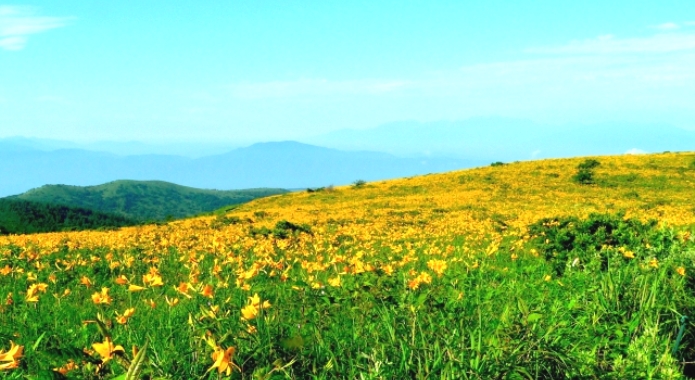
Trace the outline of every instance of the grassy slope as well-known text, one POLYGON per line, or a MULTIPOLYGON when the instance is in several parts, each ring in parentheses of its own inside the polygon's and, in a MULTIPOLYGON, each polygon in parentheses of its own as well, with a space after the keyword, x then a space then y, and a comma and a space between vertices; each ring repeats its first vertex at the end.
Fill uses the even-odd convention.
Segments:
POLYGON ((224 191, 197 189, 160 181, 136 181, 122 180, 101 185, 84 187, 63 185, 47 185, 27 192, 12 198, 87 208, 104 212, 114 213, 134 219, 143 220, 163 220, 168 217, 179 218, 186 217, 212 211, 223 206, 247 202, 256 198, 283 193, 287 191, 280 189, 253 189, 224 191))
MULTIPOLYGON (((207 217, 109 232, 81 232, 0 238, 0 249, 11 272, 0 278, 0 296, 13 299, 0 314, 0 347, 9 348, 9 337, 28 348, 19 374, 40 373, 70 361, 98 361, 97 353, 86 359, 83 350, 104 339, 96 325, 82 323, 100 313, 110 322, 113 342, 128 347, 150 340, 148 375, 155 376, 216 378, 211 348, 236 350, 231 360, 241 368, 243 378, 277 375, 287 378, 630 378, 679 378, 693 369, 677 363, 695 359, 695 336, 690 322, 678 354, 671 356, 682 315, 695 315, 695 272, 694 153, 638 156, 598 157, 595 185, 578 185, 571 180, 581 159, 527 162, 369 184, 311 193, 296 193, 249 202, 221 217, 207 217), (540 230, 530 227, 543 218, 558 216, 586 217, 595 212, 623 215, 607 218, 620 227, 597 246, 555 255, 556 243, 566 243, 572 227, 555 234, 558 222, 548 221, 540 230), (35 282, 50 283, 48 292, 63 296, 40 295, 38 303, 26 303, 24 296, 35 282), (272 304, 244 320, 255 293, 272 304), (149 289, 134 293, 114 281, 120 275, 149 289), (120 325, 113 319, 133 307, 132 323, 120 325), (108 286, 109 303, 95 304, 91 300, 108 286), (659 224, 636 228, 633 220, 657 219, 659 224), (151 275, 159 274, 165 286, 152 285, 151 275), (30 270, 38 279, 27 278, 30 270)), ((94 365, 82 364, 72 378, 96 378, 94 365)), ((100 372, 104 378, 126 371, 112 360, 100 372)), ((577 240, 594 242, 605 228, 577 240)))
POLYGON ((136 221, 117 215, 100 212, 82 208, 54 205, 22 200, 0 199, 0 234, 22 234, 42 232, 107 228, 135 225, 136 221))

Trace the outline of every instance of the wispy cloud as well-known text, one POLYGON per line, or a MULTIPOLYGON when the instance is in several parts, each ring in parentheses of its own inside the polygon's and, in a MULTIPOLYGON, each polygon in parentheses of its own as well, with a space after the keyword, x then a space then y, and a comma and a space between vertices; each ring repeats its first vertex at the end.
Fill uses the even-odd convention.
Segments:
POLYGON ((252 99, 312 96, 351 95, 367 95, 371 94, 376 95, 399 91, 405 88, 409 85, 409 81, 387 80, 355 80, 333 81, 325 79, 300 79, 291 81, 276 81, 257 83, 246 83, 236 84, 229 86, 233 96, 240 98, 252 99))
POLYGON ((653 28, 661 30, 669 31, 670 30, 675 30, 680 29, 680 25, 674 22, 667 22, 662 24, 656 25, 654 25, 653 28))
POLYGON ((618 38, 612 35, 601 36, 597 38, 573 41, 565 45, 544 47, 538 47, 526 49, 526 53, 547 54, 612 54, 637 53, 641 54, 666 53, 688 51, 695 51, 695 34, 691 33, 666 33, 640 38, 618 38))
POLYGON ((36 14, 36 9, 32 7, 27 7, 0 5, 0 48, 7 50, 20 50, 24 48, 28 40, 31 35, 65 26, 74 18, 68 17, 52 17, 40 16, 36 14))
POLYGON ((263 114, 273 99, 273 112, 285 112, 303 120, 310 114, 322 123, 334 123, 329 112, 315 112, 318 101, 328 109, 343 109, 348 106, 357 116, 346 118, 346 123, 359 124, 371 117, 384 122, 395 118, 425 120, 458 119, 479 115, 495 115, 524 118, 551 123, 566 123, 578 120, 593 122, 609 119, 644 120, 659 120, 683 124, 683 120, 693 120, 695 96, 695 34, 684 28, 674 32, 654 32, 652 36, 625 38, 609 35, 578 41, 570 41, 563 45, 534 47, 521 50, 517 58, 509 61, 485 62, 463 66, 458 69, 433 72, 402 78, 379 78, 351 80, 309 79, 232 84, 225 87, 219 99, 231 99, 239 114, 253 111, 256 115, 263 114))

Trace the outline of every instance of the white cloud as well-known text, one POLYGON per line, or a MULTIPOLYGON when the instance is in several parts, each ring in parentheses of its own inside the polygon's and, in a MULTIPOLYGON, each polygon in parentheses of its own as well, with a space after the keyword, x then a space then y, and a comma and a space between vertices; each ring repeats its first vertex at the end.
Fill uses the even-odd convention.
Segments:
POLYGON ((72 18, 60 17, 53 17, 37 16, 34 8, 30 7, 24 7, 0 5, 0 48, 7 50, 20 50, 24 48, 30 35, 61 27, 66 26, 72 18))
POLYGON ((667 22, 665 23, 653 26, 653 28, 666 31, 671 30, 675 30, 680 29, 680 25, 676 23, 672 22, 667 22))
POLYGON ((647 152, 643 150, 637 148, 633 148, 625 152, 625 154, 630 155, 635 155, 646 154, 647 152))

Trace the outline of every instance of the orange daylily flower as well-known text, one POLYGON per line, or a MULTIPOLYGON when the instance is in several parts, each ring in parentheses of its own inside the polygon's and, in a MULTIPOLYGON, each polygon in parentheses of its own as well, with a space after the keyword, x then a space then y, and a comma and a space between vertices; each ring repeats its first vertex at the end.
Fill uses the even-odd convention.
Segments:
POLYGON ((234 368, 240 371, 238 366, 232 362, 232 358, 236 350, 234 347, 230 347, 224 350, 219 347, 218 346, 211 356, 215 363, 207 370, 210 371, 216 368, 219 374, 225 373, 228 377, 234 368))
POLYGON ((0 270, 0 274, 4 276, 6 276, 12 272, 12 268, 8 265, 4 265, 6 266, 1 269, 0 270))
POLYGON ((208 284, 202 289, 201 294, 204 296, 209 298, 213 298, 214 294, 214 288, 210 285, 208 284))
POLYGON ((0 370, 5 370, 17 368, 19 363, 19 359, 23 356, 23 346, 17 345, 14 342, 10 341, 10 348, 6 353, 4 350, 0 350, 0 370))
POLYGON ((57 372, 63 374, 61 375, 66 376, 68 372, 72 371, 78 368, 77 364, 71 359, 66 364, 58 368, 54 368, 53 370, 57 372))
POLYGON ((122 324, 126 324, 131 316, 134 314, 135 310, 134 308, 127 308, 122 315, 117 315, 116 319, 117 323, 122 324))
POLYGON ((175 289, 189 299, 193 297, 187 293, 192 287, 189 283, 183 282, 181 282, 178 287, 175 288, 175 289))
POLYGON ((92 295, 92 299, 95 304, 110 304, 112 300, 108 293, 109 292, 109 288, 105 287, 103 287, 101 291, 102 292, 96 292, 92 295))
POLYGON ((80 284, 85 286, 88 288, 92 286, 93 285, 91 281, 88 277, 84 276, 80 279, 80 284))

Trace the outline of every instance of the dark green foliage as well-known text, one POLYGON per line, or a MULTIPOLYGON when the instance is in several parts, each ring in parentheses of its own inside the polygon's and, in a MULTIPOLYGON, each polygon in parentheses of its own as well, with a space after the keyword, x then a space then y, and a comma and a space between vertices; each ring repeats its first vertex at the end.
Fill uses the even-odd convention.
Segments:
POLYGON ((239 217, 235 216, 227 216, 223 214, 217 216, 215 220, 211 223, 211 228, 219 229, 225 226, 237 224, 240 224, 244 222, 239 217))
POLYGON ((265 211, 259 210, 261 211, 255 211, 253 214, 255 218, 259 219, 263 219, 269 217, 269 213, 268 213, 265 211))
POLYGON ((587 159, 579 164, 577 168, 577 173, 573 176, 573 180, 579 184, 586 185, 595 183, 594 176, 594 169, 599 166, 600 166, 600 162, 594 159, 587 159))
POLYGON ((361 188, 365 186, 366 185, 366 181, 362 180, 357 180, 353 183, 353 187, 356 188, 361 188))
POLYGON ((270 189, 266 188, 224 191, 218 190, 206 190, 187 187, 159 181, 116 181, 102 185, 85 187, 61 185, 47 185, 10 198, 86 208, 121 215, 125 217, 142 221, 162 221, 168 219, 176 219, 213 211, 227 205, 244 203, 257 198, 288 192, 283 189, 270 189))
POLYGON ((586 169, 590 170, 600 166, 600 162, 594 159, 587 159, 578 165, 578 169, 586 169))
POLYGON ((669 240, 663 238, 659 235, 656 220, 645 223, 635 219, 625 219, 622 214, 611 215, 599 214, 592 214, 588 219, 582 220, 576 217, 546 218, 540 220, 529 227, 529 232, 532 237, 531 240, 546 260, 552 264, 555 272, 561 276, 577 257, 582 265, 597 259, 602 270, 606 269, 609 255, 615 251, 607 248, 616 248, 623 247, 638 254, 646 242, 658 242, 661 250, 667 251, 670 245, 669 240))
POLYGON ((273 231, 274 236, 278 238, 286 238, 293 235, 303 232, 312 235, 310 226, 305 224, 299 225, 293 223, 285 220, 282 220, 277 222, 273 231))
POLYGON ((303 224, 299 225, 285 220, 282 220, 277 222, 272 230, 266 227, 254 228, 253 226, 250 231, 250 236, 256 236, 260 235, 268 237, 272 236, 278 239, 284 239, 296 236, 301 233, 305 233, 312 235, 310 226, 303 224))
POLYGON ((330 192, 334 191, 334 187, 331 185, 330 185, 326 187, 311 188, 307 188, 307 190, 305 190, 309 193, 322 192, 330 192))
POLYGON ((494 167, 503 166, 506 164, 500 161, 497 161, 490 164, 492 165, 489 166, 494 167))
POLYGON ((95 211, 87 209, 20 200, 0 199, 0 234, 19 234, 45 232, 92 229, 107 229, 137 224, 137 221, 122 216, 95 211))

